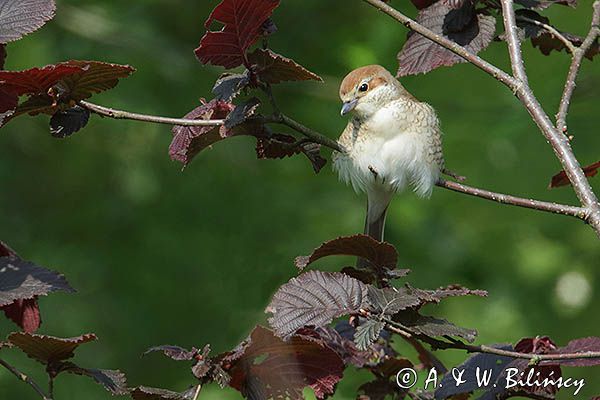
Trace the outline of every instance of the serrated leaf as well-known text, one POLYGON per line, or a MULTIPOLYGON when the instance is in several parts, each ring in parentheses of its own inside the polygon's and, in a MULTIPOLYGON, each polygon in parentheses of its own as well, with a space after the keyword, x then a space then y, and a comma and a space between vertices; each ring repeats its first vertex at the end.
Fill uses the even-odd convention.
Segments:
POLYGON ((41 317, 37 301, 37 297, 30 299, 19 299, 10 304, 0 307, 5 313, 6 317, 22 328, 24 332, 31 333, 35 332, 41 326, 41 317))
POLYGON ((68 283, 63 275, 26 261, 22 260, 14 255, 7 257, 0 257, 0 306, 4 306, 12 303, 17 300, 24 299, 32 299, 37 296, 41 296, 56 291, 74 292, 74 290, 68 283))
POLYGON ((275 84, 285 81, 302 81, 313 80, 323 82, 321 77, 311 72, 291 59, 285 57, 270 50, 259 48, 248 55, 248 60, 253 66, 252 71, 256 73, 261 81, 266 83, 275 84))
POLYGON ((73 66, 80 67, 82 72, 63 77, 60 82, 60 91, 59 96, 63 98, 67 96, 69 100, 76 101, 87 99, 95 93, 99 93, 113 88, 118 84, 119 80, 127 77, 135 72, 135 68, 128 65, 122 65, 97 61, 87 61, 71 60, 58 65, 73 66))
MULTIPOLYGON (((549 351, 548 354, 573 354, 591 352, 600 352, 600 337, 588 337, 571 340, 566 346, 557 349, 553 351, 549 351)), ((541 365, 558 365, 572 367, 584 367, 600 365, 600 357, 596 358, 581 358, 552 360, 545 360, 538 363, 541 365)))
POLYGON ((134 68, 124 65, 113 64, 95 61, 82 61, 73 60, 40 68, 34 68, 24 71, 0 71, 0 89, 14 95, 29 95, 28 99, 19 104, 11 117, 15 117, 27 113, 34 115, 42 113, 54 115, 57 111, 64 111, 73 107, 75 102, 88 98, 94 94, 110 89, 117 85, 119 79, 127 77, 133 72, 134 68))
POLYGON ((216 99, 221 101, 230 102, 243 90, 250 84, 250 80, 247 70, 243 74, 224 74, 217 80, 212 90, 213 93, 216 99))
POLYGON ((68 76, 82 72, 82 67, 77 65, 68 65, 64 63, 54 64, 39 68, 37 67, 21 71, 0 71, 0 88, 7 92, 17 96, 28 94, 42 94, 47 95, 48 90, 62 79, 68 76))
POLYGON ((310 271, 290 280, 278 289, 266 311, 273 314, 269 320, 270 324, 281 337, 289 337, 298 329, 306 325, 311 325, 319 327, 327 324, 335 318, 355 313, 368 305, 366 285, 359 281, 341 273, 330 273, 318 271, 310 271))
POLYGON ((0 43, 5 43, 17 40, 28 34, 33 32, 40 28, 48 21, 54 17, 56 7, 54 0, 3 0, 0 9, 0 43))
POLYGON ((90 115, 90 110, 77 106, 76 106, 65 111, 57 111, 52 117, 50 121, 50 132, 53 137, 60 138, 65 138, 77 132, 87 125, 90 115))
POLYGON ((356 256, 367 260, 376 266, 391 269, 396 267, 398 256, 396 249, 388 243, 384 242, 380 242, 366 235, 359 234, 354 236, 340 237, 324 243, 313 251, 311 255, 296 257, 295 264, 298 269, 302 270, 314 262, 324 257, 334 255, 343 255, 356 256))
MULTIPOLYGON (((477 13, 472 2, 468 1, 459 9, 454 9, 446 1, 439 1, 424 9, 420 10, 416 21, 436 33, 463 46, 469 51, 476 54, 487 47, 494 38, 496 21, 493 16, 477 13)), ((466 61, 466 60, 419 34, 413 32, 398 55, 399 67, 398 76, 414 75, 420 73, 425 73, 442 66, 449 66, 466 61)))
POLYGON ((460 337, 470 342, 473 342, 477 335, 477 331, 472 329, 461 328, 445 320, 419 314, 416 310, 409 309, 398 312, 393 319, 417 334, 421 334, 433 337, 440 337, 447 336, 460 337))
POLYGON ((274 10, 279 4, 279 0, 222 0, 209 16, 205 23, 207 31, 200 41, 200 45, 194 52, 202 64, 219 65, 229 69, 236 67, 244 63, 247 49, 256 42, 263 30, 263 25, 269 18, 274 10), (216 22, 223 23, 223 28, 219 31, 209 31, 211 25, 216 22))
POLYGON ((245 396, 249 398, 259 393, 262 398, 279 398, 302 399, 302 390, 307 386, 313 389, 317 398, 322 399, 334 392, 335 386, 342 377, 344 365, 340 357, 331 349, 318 340, 299 336, 293 336, 286 341, 276 336, 268 329, 258 326, 254 330, 248 339, 241 344, 233 353, 224 358, 224 363, 230 365, 228 371, 231 376, 230 386, 238 390, 245 396))
POLYGON ((126 395, 130 393, 127 387, 125 374, 118 370, 107 370, 101 369, 81 368, 71 363, 70 367, 64 369, 64 372, 68 372, 73 374, 90 377, 97 383, 101 385, 109 392, 113 395, 126 395))
MULTIPOLYGON (((539 48, 543 55, 548 55, 553 51, 559 51, 568 50, 563 41, 546 31, 543 32, 536 37, 531 38, 532 46, 539 48)), ((596 39, 585 53, 585 57, 591 60, 598 54, 600 53, 600 43, 596 39)), ((561 32, 564 37, 577 47, 581 46, 584 40, 582 37, 565 32, 561 32)))
POLYGON ((388 288, 380 289, 373 286, 368 286, 368 292, 369 308, 374 312, 378 314, 383 314, 392 315, 407 308, 421 305, 423 300, 406 288, 401 288, 397 289, 393 288, 388 288))
POLYGON ((143 353, 143 356, 147 355, 154 352, 162 352, 165 356, 170 358, 176 361, 192 360, 199 353, 198 349, 194 348, 190 350, 185 349, 181 347, 172 345, 161 345, 159 346, 151 347, 143 353))
POLYGON ((226 117, 224 125, 226 129, 231 129, 245 122, 252 116, 255 114, 256 110, 260 105, 261 103, 259 99, 255 97, 253 97, 236 106, 226 117))
POLYGON ((368 319, 360 323, 356 329, 354 341, 358 349, 363 351, 368 349, 379 337, 381 332, 385 327, 385 322, 368 319))
POLYGON ((313 167, 314 173, 319 173, 327 161, 321 154, 321 145, 314 143, 302 143, 298 144, 296 138, 292 136, 283 134, 271 134, 269 135, 257 136, 256 150, 257 158, 262 159, 280 159, 302 153, 307 157, 313 167))
MULTIPOLYGON (((230 136, 232 132, 218 126, 175 126, 172 131, 174 136, 169 148, 169 155, 173 160, 182 162, 185 165, 189 164, 198 153, 207 147, 230 136)), ((211 100, 210 102, 201 104, 183 117, 186 119, 202 119, 206 120, 215 119, 224 119, 234 108, 233 104, 217 100, 211 100)))
POLYGON ((30 357, 44 364, 70 359, 74 356, 74 351, 81 345, 98 339, 94 334, 86 334, 72 338, 60 338, 49 336, 32 334, 21 332, 9 334, 8 340, 11 344, 19 348, 30 357))

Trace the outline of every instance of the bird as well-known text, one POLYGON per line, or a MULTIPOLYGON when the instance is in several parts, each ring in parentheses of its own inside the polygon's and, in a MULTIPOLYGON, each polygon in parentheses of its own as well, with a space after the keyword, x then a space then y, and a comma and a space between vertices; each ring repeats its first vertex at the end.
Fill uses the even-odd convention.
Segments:
POLYGON ((342 103, 341 115, 353 115, 337 141, 344 152, 336 151, 333 155, 333 166, 342 181, 353 186, 355 191, 367 193, 367 208, 364 234, 383 242, 386 213, 393 196, 411 186, 419 197, 429 198, 436 183, 442 173, 447 173, 442 150, 442 133, 435 109, 430 105, 417 99, 386 69, 379 65, 367 65, 351 71, 342 81, 339 92, 342 103))

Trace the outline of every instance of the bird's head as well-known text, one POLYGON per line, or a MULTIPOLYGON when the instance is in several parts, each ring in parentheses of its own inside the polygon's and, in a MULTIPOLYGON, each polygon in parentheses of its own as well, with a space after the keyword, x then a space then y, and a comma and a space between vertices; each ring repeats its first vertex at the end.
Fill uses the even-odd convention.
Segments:
POLYGON ((347 75, 343 80, 339 92, 343 104, 340 115, 344 115, 352 111, 362 117, 368 117, 384 106, 390 101, 398 99, 404 94, 408 94, 397 79, 388 71, 383 67, 379 65, 368 65, 354 70, 347 75))

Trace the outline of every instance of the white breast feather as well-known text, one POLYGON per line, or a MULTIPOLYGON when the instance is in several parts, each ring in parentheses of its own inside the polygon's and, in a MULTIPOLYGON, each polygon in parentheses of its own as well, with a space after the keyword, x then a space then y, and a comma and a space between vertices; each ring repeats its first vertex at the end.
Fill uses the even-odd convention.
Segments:
POLYGON ((432 135, 439 135, 438 119, 426 103, 408 103, 404 100, 397 100, 384 107, 371 117, 361 129, 368 129, 372 134, 365 137, 358 136, 348 155, 335 157, 334 166, 343 181, 351 183, 355 190, 370 193, 386 192, 390 193, 403 191, 407 185, 411 184, 418 196, 429 197, 440 173, 440 166, 429 156, 430 152, 429 145, 432 135), (377 178, 371 169, 377 171, 377 178), (411 110, 406 110, 410 104, 411 110))

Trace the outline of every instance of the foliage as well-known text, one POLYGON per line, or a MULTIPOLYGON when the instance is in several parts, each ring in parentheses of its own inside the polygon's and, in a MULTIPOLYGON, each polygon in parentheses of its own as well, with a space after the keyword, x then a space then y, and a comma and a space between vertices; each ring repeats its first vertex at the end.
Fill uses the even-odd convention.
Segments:
MULTIPOLYGON (((478 353, 464 362, 465 369, 488 364, 499 381, 505 367, 514 366, 525 373, 535 367, 544 376, 560 376, 562 366, 585 367, 600 364, 600 355, 584 356, 588 352, 600 352, 600 337, 574 339, 561 348, 548 337, 525 338, 513 345, 472 346, 478 332, 423 313, 423 306, 439 303, 450 297, 487 296, 487 292, 454 285, 431 290, 395 285, 395 280, 405 278, 410 270, 398 268, 398 252, 393 245, 361 234, 325 241, 308 256, 296 257, 295 264, 301 273, 279 288, 267 309, 271 329, 257 325, 246 339, 231 351, 211 356, 209 345, 188 350, 171 344, 152 347, 145 354, 160 352, 172 360, 190 363, 190 388, 183 392, 141 386, 129 388, 122 371, 81 367, 71 361, 79 347, 98 338, 90 333, 67 339, 35 334, 42 321, 38 304, 39 298, 57 291, 74 292, 63 275, 20 258, 13 250, 0 241, 0 309, 24 331, 11 333, 0 349, 15 347, 44 366, 51 383, 64 372, 90 377, 113 395, 127 395, 135 399, 196 399, 202 386, 212 382, 238 390, 247 399, 283 398, 302 399, 304 388, 311 388, 319 400, 333 394, 347 367, 354 367, 371 372, 375 379, 356 388, 365 398, 404 397, 409 393, 393 383, 395 373, 403 368, 423 369, 440 362, 420 344, 427 343, 434 349, 455 348, 478 353), (351 255, 367 261, 366 268, 340 267, 341 272, 303 271, 324 257, 351 255), (399 355, 391 346, 393 336, 404 339, 418 350, 421 365, 399 355)), ((243 135, 255 137, 258 158, 282 158, 303 153, 318 173, 325 163, 319 143, 272 131, 271 124, 286 122, 274 100, 271 85, 292 81, 323 80, 296 62, 269 49, 268 38, 277 31, 271 15, 280 4, 278 0, 222 0, 203 24, 207 30, 195 52, 200 63, 245 70, 222 74, 213 87, 214 100, 203 100, 183 119, 202 122, 221 121, 212 125, 175 125, 169 156, 187 166, 202 150, 225 139, 243 135), (253 95, 266 97, 272 113, 263 114, 263 101, 253 95), (216 22, 224 25, 218 32, 210 29, 216 22)), ((73 60, 20 71, 0 71, 0 111, 3 124, 20 115, 50 114, 51 135, 64 138, 86 127, 91 112, 82 101, 112 88, 135 71, 133 67, 105 62, 73 60)), ((417 22, 474 53, 484 50, 494 40, 496 20, 501 6, 494 0, 458 0, 412 1, 419 10, 417 22)), ((0 30, 1 43, 16 40, 42 26, 54 13, 54 1, 30 1, 24 2, 8 1, 0 13, 0 21, 7 21, 0 30)), ((412 34, 398 55, 400 76, 421 73, 465 60, 421 35, 412 34)), ((545 54, 569 48, 537 24, 550 25, 550 20, 537 12, 554 5, 576 6, 575 1, 521 0, 518 19, 522 34, 545 54)), ((517 395, 535 398, 555 398, 556 389, 541 390, 522 385, 513 390, 494 388, 483 394, 498 399, 517 395)), ((431 392, 409 392, 415 398, 449 398, 456 395, 471 395, 475 387, 469 384, 453 391, 448 385, 431 392)), ((552 188, 567 184, 565 172, 552 178, 552 188)), ((562 33, 575 47, 582 46, 583 39, 572 34, 562 33)), ((584 169, 588 177, 597 174, 597 162, 584 169)), ((598 53, 597 41, 585 55, 591 59, 598 53)))

